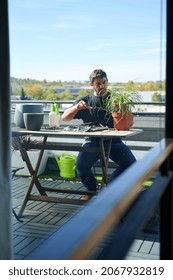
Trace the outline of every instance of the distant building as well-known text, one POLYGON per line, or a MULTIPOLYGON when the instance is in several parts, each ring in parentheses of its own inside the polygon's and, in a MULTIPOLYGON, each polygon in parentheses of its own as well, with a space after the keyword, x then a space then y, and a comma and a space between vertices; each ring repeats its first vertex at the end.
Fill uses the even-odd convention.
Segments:
POLYGON ((54 88, 56 94, 57 93, 58 94, 63 92, 68 89, 70 90, 71 94, 78 96, 76 95, 78 95, 80 90, 93 89, 90 87, 82 87, 78 88, 72 87, 57 87, 59 88, 54 88))

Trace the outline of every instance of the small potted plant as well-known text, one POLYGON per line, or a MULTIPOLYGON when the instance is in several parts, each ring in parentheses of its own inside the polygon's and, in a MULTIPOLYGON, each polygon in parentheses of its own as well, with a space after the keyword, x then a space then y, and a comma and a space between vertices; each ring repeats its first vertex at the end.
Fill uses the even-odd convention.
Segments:
POLYGON ((108 95, 105 101, 106 112, 112 115, 114 122, 114 128, 117 130, 128 130, 132 127, 133 123, 133 110, 137 110, 137 104, 139 104, 142 102, 142 98, 140 94, 136 91, 131 91, 123 89, 123 90, 110 91, 110 95, 108 95))

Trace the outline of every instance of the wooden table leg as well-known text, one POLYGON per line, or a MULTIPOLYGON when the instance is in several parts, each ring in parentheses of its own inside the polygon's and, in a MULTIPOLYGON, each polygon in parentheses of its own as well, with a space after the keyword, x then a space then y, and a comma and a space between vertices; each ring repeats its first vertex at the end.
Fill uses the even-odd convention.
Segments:
POLYGON ((28 185, 26 193, 20 208, 18 215, 19 217, 22 216, 24 210, 29 199, 34 183, 40 194, 40 195, 44 195, 47 196, 46 192, 45 192, 40 183, 37 177, 37 175, 42 158, 44 151, 44 146, 47 140, 47 136, 44 137, 43 142, 43 147, 40 151, 36 165, 35 170, 33 167, 31 163, 26 150, 23 146, 20 136, 16 136, 17 144, 21 154, 23 161, 25 161, 28 169, 31 175, 31 179, 29 185, 28 185))

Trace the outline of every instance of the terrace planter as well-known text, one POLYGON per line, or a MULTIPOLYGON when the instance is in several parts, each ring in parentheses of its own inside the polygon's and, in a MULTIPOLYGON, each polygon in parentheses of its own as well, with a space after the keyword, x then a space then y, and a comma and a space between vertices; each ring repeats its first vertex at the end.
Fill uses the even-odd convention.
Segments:
MULTIPOLYGON (((15 150, 13 151, 12 152, 12 166, 15 167, 24 167, 24 168, 18 171, 17 174, 17 175, 26 176, 30 176, 30 174, 27 167, 25 162, 22 159, 21 154, 19 150, 15 150)), ((35 169, 36 164, 40 151, 34 150, 29 150, 31 151, 27 151, 28 156, 34 169, 35 169)), ((46 149, 43 154, 43 156, 40 165, 37 175, 44 173, 47 162, 48 156, 48 152, 46 149)))
POLYGON ((25 104, 16 104, 15 112, 14 117, 14 121, 15 125, 21 128, 25 128, 24 118, 23 114, 26 113, 43 113, 43 104, 36 104, 29 103, 25 104))

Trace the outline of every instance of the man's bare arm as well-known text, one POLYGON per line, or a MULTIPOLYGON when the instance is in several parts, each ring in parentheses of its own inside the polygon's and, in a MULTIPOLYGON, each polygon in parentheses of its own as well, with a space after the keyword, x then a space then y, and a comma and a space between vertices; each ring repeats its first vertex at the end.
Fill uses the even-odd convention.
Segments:
POLYGON ((78 104, 65 110, 61 117, 62 120, 66 122, 67 121, 71 121, 79 110, 77 107, 78 104))
POLYGON ((90 108, 82 99, 78 104, 75 105, 70 108, 66 109, 62 115, 61 118, 64 121, 71 121, 79 110, 87 109, 91 109, 90 108))

